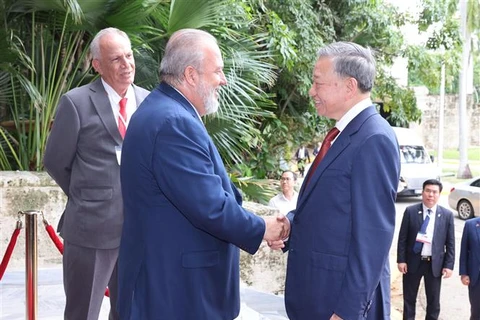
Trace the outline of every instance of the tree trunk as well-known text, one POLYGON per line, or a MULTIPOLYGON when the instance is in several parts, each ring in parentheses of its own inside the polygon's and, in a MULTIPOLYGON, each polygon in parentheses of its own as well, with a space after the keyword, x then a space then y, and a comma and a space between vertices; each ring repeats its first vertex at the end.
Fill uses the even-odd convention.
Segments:
POLYGON ((460 1, 461 25, 461 33, 463 42, 462 49, 462 64, 459 79, 459 156, 459 166, 457 174, 457 178, 462 178, 464 179, 472 177, 468 162, 468 152, 467 154, 468 144, 467 138, 468 129, 466 108, 467 98, 467 79, 469 60, 471 39, 471 35, 466 26, 466 5, 467 7, 466 1, 460 1))

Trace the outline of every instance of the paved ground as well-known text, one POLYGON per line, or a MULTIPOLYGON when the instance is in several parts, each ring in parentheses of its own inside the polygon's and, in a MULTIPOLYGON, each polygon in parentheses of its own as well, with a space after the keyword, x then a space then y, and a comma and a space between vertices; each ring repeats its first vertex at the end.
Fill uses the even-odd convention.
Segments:
MULTIPOLYGON (((62 314, 65 300, 63 290, 60 265, 51 268, 38 270, 38 320, 58 320, 63 319, 62 314)), ((284 307, 283 296, 277 296, 260 292, 242 285, 241 292, 241 299, 242 303, 241 312, 237 320, 287 320, 284 307)), ((16 320, 25 319, 25 276, 23 270, 17 271, 8 269, 0 283, 0 320, 16 320)), ((441 304, 442 308, 440 319, 444 320, 468 318, 468 300, 467 289, 460 284, 458 273, 458 265, 456 263, 454 273, 451 279, 446 279, 442 284, 441 304)), ((405 207, 409 205, 420 201, 420 198, 412 198, 398 201, 396 205, 397 209, 397 218, 396 229, 390 257, 392 276, 392 320, 401 320, 402 303, 401 276, 396 267, 396 245, 401 218, 405 207)), ((458 263, 459 245, 464 222, 456 218, 455 223, 457 263, 458 263)), ((422 287, 420 289, 417 307, 417 317, 423 317, 426 305, 422 287)), ((450 186, 446 183, 440 203, 447 207, 446 198, 450 186)), ((109 308, 108 304, 105 300, 100 319, 107 319, 109 308)))
MULTIPOLYGON (((441 308, 439 320, 447 320, 468 319, 470 315, 468 297, 468 289, 461 284, 459 273, 459 259, 461 238, 465 222, 459 219, 456 211, 454 211, 455 239, 455 262, 453 274, 449 279, 442 279, 442 283, 440 301, 441 308)), ((392 272, 392 307, 397 313, 401 313, 403 309, 402 281, 401 273, 399 273, 395 263, 391 260, 392 272)), ((396 204, 397 214, 396 232, 391 251, 391 258, 395 255, 396 245, 398 237, 398 229, 400 225, 404 209, 407 206, 421 201, 420 197, 416 198, 399 199, 396 204)), ((417 301, 416 318, 421 319, 425 318, 426 300, 424 289, 423 280, 419 289, 417 301)), ((439 200, 439 204, 449 209, 448 202, 448 194, 451 187, 450 183, 444 181, 444 190, 439 200)), ((401 316, 397 319, 401 320, 401 316)))
MULTIPOLYGON (((38 320, 59 320, 63 319, 63 311, 65 300, 62 283, 62 275, 61 266, 47 269, 40 269, 38 272, 38 320)), ((242 285, 241 290, 241 312, 237 320, 287 320, 283 302, 283 296, 276 296, 272 294, 263 293, 242 285)), ((25 295, 25 276, 24 271, 7 271, 0 283, 0 320, 22 320, 26 318, 25 295)), ((104 301, 99 319, 108 319, 109 306, 107 298, 104 301)))

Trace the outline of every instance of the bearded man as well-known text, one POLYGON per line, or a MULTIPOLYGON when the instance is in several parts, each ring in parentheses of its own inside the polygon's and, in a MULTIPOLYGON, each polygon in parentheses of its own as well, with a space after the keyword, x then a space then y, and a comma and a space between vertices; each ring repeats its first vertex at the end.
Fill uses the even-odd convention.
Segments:
POLYGON ((119 312, 122 319, 137 319, 227 320, 236 318, 240 310, 239 275, 239 248, 252 254, 257 251, 263 239, 270 241, 287 237, 289 224, 285 217, 260 217, 243 209, 241 196, 229 179, 219 154, 200 117, 218 110, 218 89, 228 83, 224 74, 221 52, 214 37, 207 32, 185 28, 174 33, 167 44, 160 68, 161 83, 144 101, 132 118, 122 147, 121 174, 125 219, 119 257, 119 312))

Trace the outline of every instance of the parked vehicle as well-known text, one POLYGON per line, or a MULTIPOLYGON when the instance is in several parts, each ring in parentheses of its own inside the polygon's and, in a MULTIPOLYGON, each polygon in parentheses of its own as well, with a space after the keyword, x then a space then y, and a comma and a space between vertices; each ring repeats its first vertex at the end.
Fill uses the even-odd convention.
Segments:
POLYGON ((456 184, 451 188, 450 193, 448 197, 449 206, 453 209, 457 211, 460 219, 466 220, 475 216, 480 216, 480 176, 472 179, 462 182, 456 184))
POLYGON ((421 195, 424 180, 435 179, 440 180, 440 170, 433 162, 433 157, 431 157, 425 147, 422 139, 418 136, 414 130, 406 128, 392 127, 395 133, 399 144, 400 157, 401 161, 401 168, 400 179, 397 191, 397 196, 417 196, 421 195))

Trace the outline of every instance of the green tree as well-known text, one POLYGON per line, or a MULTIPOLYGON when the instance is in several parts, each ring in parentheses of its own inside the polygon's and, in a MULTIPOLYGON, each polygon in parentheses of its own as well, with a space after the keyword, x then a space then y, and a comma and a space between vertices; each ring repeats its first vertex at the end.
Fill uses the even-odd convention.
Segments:
POLYGON ((419 121, 422 114, 417 107, 414 93, 411 89, 399 86, 391 75, 389 71, 395 58, 401 56, 406 47, 401 29, 409 20, 408 16, 399 12, 396 7, 383 1, 369 0, 371 1, 358 1, 346 2, 326 1, 336 16, 334 28, 340 40, 351 41, 370 47, 375 50, 377 63, 377 74, 375 86, 372 93, 372 99, 382 104, 383 111, 386 115, 387 120, 394 126, 404 126, 410 122, 419 121))
POLYGON ((71 88, 93 80, 96 76, 89 66, 87 52, 90 40, 99 29, 109 26, 117 27, 127 32, 131 38, 135 53, 137 69, 136 83, 150 89, 158 83, 157 70, 167 38, 176 30, 187 27, 207 30, 217 37, 224 56, 226 76, 229 84, 220 93, 222 107, 217 115, 206 118, 205 123, 233 178, 240 182, 241 177, 252 176, 259 178, 274 177, 279 170, 279 160, 289 160, 297 144, 311 143, 324 134, 331 123, 328 119, 318 119, 308 94, 311 83, 311 74, 317 50, 321 45, 337 40, 353 41, 376 49, 379 72, 373 98, 382 103, 394 124, 419 120, 419 115, 412 92, 397 85, 387 71, 395 56, 404 50, 399 27, 408 20, 382 1, 366 0, 355 1, 311 0, 270 1, 260 0, 178 0, 174 1, 142 0, 54 0, 50 1, 4 0, 0 2, 0 13, 4 28, 0 32, 0 44, 4 48, 0 62, 0 106, 6 109, 17 130, 9 131, 0 125, 0 165, 2 169, 41 170, 44 146, 60 95, 71 88))
MULTIPOLYGON (((137 68, 136 83, 151 89, 158 83, 157 70, 165 44, 171 34, 180 28, 201 28, 209 31, 217 37, 224 56, 226 77, 229 83, 220 93, 222 108, 216 117, 206 118, 206 125, 227 164, 232 165, 241 162, 244 155, 250 154, 261 137, 257 127, 261 119, 273 115, 269 110, 273 104, 262 88, 273 86, 276 79, 275 68, 271 63, 272 59, 267 47, 265 35, 260 33, 250 34, 245 11, 232 0, 209 0, 185 1, 126 0, 122 1, 106 0, 95 1, 83 0, 55 0, 49 1, 8 0, 0 2, 0 13, 4 28, 0 36, 0 43, 6 50, 0 66, 0 104, 7 109, 15 130, 9 131, 6 127, 9 121, 3 121, 0 127, 0 164, 2 170, 41 170, 44 147, 60 96, 69 89, 94 80, 96 76, 90 67, 87 55, 89 42, 99 29, 110 26, 124 30, 130 36, 135 53, 137 68)), ((266 197, 258 182, 250 181, 248 187, 266 197)), ((238 182, 246 183, 233 175, 238 182)))
POLYGON ((14 162, 12 168, 37 170, 41 169, 41 156, 51 120, 54 115, 59 96, 71 88, 93 80, 95 75, 90 68, 86 54, 93 35, 100 29, 107 26, 117 27, 127 32, 131 38, 137 62, 137 83, 152 89, 158 82, 157 71, 163 48, 169 36, 178 29, 187 27, 207 29, 220 39, 220 45, 224 54, 226 74, 229 84, 220 94, 224 107, 217 118, 207 119, 207 126, 211 126, 214 135, 224 135, 228 139, 219 138, 219 144, 228 147, 229 159, 240 160, 242 146, 235 143, 236 137, 250 136, 256 132, 252 119, 270 114, 257 106, 271 104, 260 87, 273 85, 275 79, 274 66, 268 63, 269 58, 261 35, 242 34, 243 23, 241 14, 227 16, 227 5, 231 5, 231 1, 176 1, 171 3, 146 0, 108 1, 93 1, 81 0, 38 2, 22 0, 1 2, 4 6, 1 10, 4 23, 3 35, 0 40, 8 50, 6 59, 2 59, 1 70, 3 77, 1 103, 9 108, 9 114, 19 130, 10 133, 2 128, 2 132, 7 139, 2 140, 14 142, 1 150, 23 160, 14 162), (38 135, 27 128, 22 130, 22 120, 40 119, 41 125, 36 125, 34 131, 39 129, 38 135), (23 139, 31 140, 41 139, 38 145, 32 145, 28 150, 22 144, 23 139), (9 77, 21 79, 20 83, 14 83, 9 77), (31 94, 25 88, 31 88, 31 94))
POLYGON ((316 60, 316 52, 321 45, 338 40, 351 41, 373 48, 376 52, 378 63, 378 74, 373 95, 374 100, 381 103, 392 124, 403 125, 420 119, 420 112, 416 106, 416 101, 412 90, 400 87, 390 75, 388 71, 395 57, 402 54, 404 46, 400 27, 410 20, 398 13, 395 8, 381 1, 315 1, 309 0, 277 1, 250 0, 241 2, 247 6, 255 23, 251 30, 266 32, 269 38, 269 48, 275 58, 275 64, 279 66, 278 79, 274 87, 265 89, 272 96, 276 106, 275 114, 277 118, 264 119, 260 128, 264 140, 260 147, 256 149, 258 155, 245 159, 258 169, 255 172, 258 177, 274 177, 279 171, 279 161, 288 159, 299 144, 311 144, 323 136, 332 123, 326 119, 318 117, 308 94, 311 83, 313 65, 316 60))

